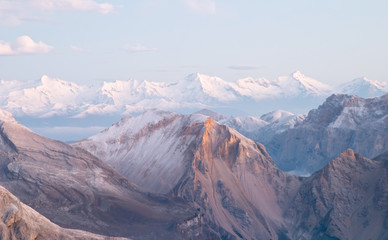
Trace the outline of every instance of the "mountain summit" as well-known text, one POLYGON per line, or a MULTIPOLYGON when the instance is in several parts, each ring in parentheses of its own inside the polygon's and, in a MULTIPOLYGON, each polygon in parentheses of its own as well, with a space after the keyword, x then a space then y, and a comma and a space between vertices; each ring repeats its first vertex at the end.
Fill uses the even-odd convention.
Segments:
MULTIPOLYGON (((28 83, 26 87, 24 83, 13 81, 0 81, 1 88, 0 107, 11 112, 18 117, 26 116, 31 117, 50 117, 54 116, 83 117, 89 114, 100 115, 139 112, 155 107, 166 110, 185 111, 185 109, 198 110, 205 108, 225 108, 225 104, 230 105, 230 110, 246 109, 247 113, 252 115, 280 109, 294 111, 295 106, 300 106, 293 103, 298 99, 303 99, 304 103, 312 103, 305 98, 320 99, 327 96, 333 91, 326 85, 297 71, 288 76, 280 77, 274 80, 268 80, 264 78, 255 79, 250 77, 231 82, 226 81, 220 78, 198 73, 191 74, 177 82, 160 82, 142 81, 131 79, 127 81, 118 80, 111 82, 105 82, 98 86, 84 86, 62 80, 45 75, 38 81, 28 83), (270 102, 279 106, 274 106, 270 109, 264 109, 270 102), (262 102, 261 113, 256 106, 262 102)), ((314 106, 307 106, 297 112, 304 112, 314 106)), ((342 90, 349 91, 349 87, 342 90)), ((380 94, 376 90, 374 94, 380 94)))
POLYGON ((356 95, 365 98, 370 98, 380 96, 385 94, 388 93, 388 83, 386 82, 382 82, 374 80, 369 80, 369 79, 365 77, 360 77, 362 78, 357 78, 340 86, 339 87, 337 91, 341 93, 352 95, 356 95))

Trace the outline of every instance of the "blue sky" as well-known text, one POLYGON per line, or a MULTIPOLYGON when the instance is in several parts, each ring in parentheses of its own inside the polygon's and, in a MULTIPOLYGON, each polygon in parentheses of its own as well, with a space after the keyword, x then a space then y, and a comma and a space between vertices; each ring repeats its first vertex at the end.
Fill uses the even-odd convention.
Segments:
POLYGON ((88 0, 0 0, 0 79, 9 80, 38 80, 43 74, 82 84, 95 84, 104 80, 127 79, 132 78, 141 80, 160 81, 176 81, 193 72, 218 76, 230 81, 249 76, 273 79, 281 75, 287 75, 296 70, 323 82, 334 85, 362 76, 381 81, 388 81, 388 1, 332 0, 319 1, 303 0, 292 1, 280 0, 273 1, 189 0, 100 1, 88 0))

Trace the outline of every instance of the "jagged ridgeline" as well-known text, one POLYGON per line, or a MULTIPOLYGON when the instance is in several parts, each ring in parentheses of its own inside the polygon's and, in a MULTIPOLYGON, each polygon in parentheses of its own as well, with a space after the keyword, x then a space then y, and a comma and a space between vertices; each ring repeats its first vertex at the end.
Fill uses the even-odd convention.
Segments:
POLYGON ((309 177, 297 177, 279 170, 265 150, 264 146, 245 137, 236 131, 211 119, 202 115, 181 115, 163 111, 149 111, 137 117, 127 117, 99 134, 90 138, 73 144, 82 147, 112 166, 122 174, 146 191, 161 193, 187 200, 193 203, 203 215, 201 220, 211 227, 217 238, 260 239, 364 239, 367 233, 374 239, 384 239, 387 235, 386 220, 388 216, 384 189, 387 184, 387 167, 385 159, 379 161, 367 159, 349 149, 324 168, 309 177))
MULTIPOLYGON (((247 122, 249 126, 262 124, 261 128, 278 129, 274 137, 310 123, 312 119, 322 118, 319 113, 329 104, 336 114, 325 114, 327 121, 319 121, 323 126, 345 119, 361 106, 365 109, 357 117, 362 118, 373 111, 379 119, 367 121, 371 124, 384 120, 385 96, 369 100, 343 95, 333 95, 319 108, 301 117, 282 111, 273 112, 256 119, 228 118, 210 111, 201 111, 218 119, 201 114, 184 115, 158 110, 150 110, 136 117, 126 117, 101 133, 70 145, 38 135, 16 121, 11 114, 0 110, 0 184, 17 197, 1 189, 4 199, 1 206, 2 221, 1 226, 3 238, 26 236, 44 240, 50 233, 56 239, 94 239, 116 237, 135 239, 307 239, 384 239, 388 237, 388 163, 387 153, 372 160, 346 149, 336 158, 308 177, 298 177, 280 170, 267 152, 263 145, 248 138, 237 131, 220 123, 237 124, 247 122)), ((377 129, 384 125, 376 124, 377 129)))

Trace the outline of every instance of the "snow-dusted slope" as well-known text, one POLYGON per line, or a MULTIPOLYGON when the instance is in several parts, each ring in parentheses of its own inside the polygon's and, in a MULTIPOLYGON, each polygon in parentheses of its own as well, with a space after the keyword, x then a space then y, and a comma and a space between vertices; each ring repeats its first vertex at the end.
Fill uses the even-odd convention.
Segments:
POLYGON ((85 86, 44 75, 39 81, 32 81, 27 83, 16 81, 0 81, 0 107, 9 111, 18 117, 26 117, 45 118, 62 116, 69 117, 83 118, 96 115, 113 115, 117 116, 143 112, 148 109, 155 108, 183 113, 193 112, 205 108, 215 109, 225 114, 237 116, 250 115, 257 115, 277 109, 284 109, 288 111, 302 113, 314 108, 333 92, 341 92, 369 97, 376 96, 388 91, 388 84, 384 82, 372 81, 365 78, 358 79, 334 89, 297 71, 287 76, 279 77, 273 80, 251 77, 240 79, 234 82, 228 82, 218 77, 214 77, 199 73, 191 74, 179 81, 173 82, 154 82, 131 79, 126 81, 118 80, 111 82, 104 82, 97 86, 85 86))
POLYGON ((83 110, 86 104, 92 103, 95 97, 92 89, 88 87, 78 85, 74 83, 61 80, 44 75, 36 87, 26 88, 9 92, 7 98, 6 104, 4 107, 8 110, 17 115, 27 115, 31 116, 38 115, 42 117, 49 117, 53 115, 73 115, 83 110))
POLYGON ((287 121, 289 117, 294 116, 294 114, 290 112, 282 110, 278 110, 268 113, 264 114, 259 118, 269 123, 278 122, 282 122, 287 121))
POLYGON ((212 77, 202 74, 197 73, 189 75, 181 81, 173 85, 172 84, 171 98, 181 101, 186 102, 191 102, 210 103, 215 101, 224 102, 228 102, 233 101, 238 99, 238 95, 236 92, 234 84, 227 82, 222 79, 218 77, 212 77))
POLYGON ((258 118, 252 116, 236 117, 227 117, 220 114, 216 112, 204 109, 198 112, 205 115, 217 120, 220 123, 228 126, 236 130, 245 136, 253 140, 264 144, 270 141, 274 135, 278 134, 289 129, 293 128, 305 120, 306 114, 294 114, 283 110, 279 110, 275 111, 265 114, 258 118))
POLYGON ((141 186, 147 191, 162 193, 168 193, 178 182, 183 175, 190 164, 190 159, 192 155, 191 149, 195 143, 200 133, 201 125, 207 118, 202 115, 195 115, 185 116, 162 111, 151 110, 146 112, 138 117, 127 117, 99 134, 96 135, 79 143, 79 145, 89 150, 112 166, 125 176, 135 183, 141 186))
MULTIPOLYGON (((19 123, 7 112, 0 110, 0 184, 11 192, 21 200, 57 224, 63 227, 80 229, 106 235, 121 236, 128 236, 137 239, 182 239, 182 234, 198 226, 194 225, 181 230, 177 224, 184 224, 187 220, 195 217, 196 211, 187 201, 183 200, 176 201, 170 198, 139 191, 136 186, 118 173, 112 167, 85 151, 62 142, 43 137, 34 133, 19 123)), ((0 223, 0 237, 2 232, 0 223)))
POLYGON ((388 94, 377 98, 366 99, 355 96, 352 96, 339 94, 330 96, 319 108, 310 111, 304 121, 295 127, 278 134, 266 145, 270 154, 281 168, 285 170, 306 170, 312 172, 321 168, 339 154, 349 148, 353 149, 357 152, 367 157, 371 158, 388 150, 387 124, 388 122, 388 94))
POLYGON ((273 83, 278 85, 282 91, 282 94, 286 96, 326 96, 332 92, 331 87, 312 78, 306 76, 299 71, 297 71, 286 77, 280 77, 273 83))
POLYGON ((363 78, 358 78, 344 84, 343 84, 337 88, 337 92, 352 95, 356 95, 361 97, 368 98, 377 97, 385 94, 388 93, 388 82, 382 82, 374 80, 370 80, 365 77, 361 77, 363 78))
POLYGON ((177 82, 156 82, 142 81, 131 79, 127 81, 117 80, 113 82, 105 82, 98 86, 83 86, 70 82, 44 75, 39 81, 24 83, 17 81, 0 81, 0 106, 18 116, 52 117, 50 116, 83 117, 90 115, 119 114, 135 112, 141 112, 147 109, 154 108, 183 111, 184 109, 197 110, 207 107, 220 108, 230 105, 232 109, 243 111, 252 114, 260 113, 260 108, 247 108, 247 106, 255 106, 262 101, 272 99, 319 97, 327 95, 330 89, 326 85, 304 75, 297 71, 289 76, 279 78, 273 81, 262 78, 257 79, 251 78, 241 79, 235 82, 228 82, 218 77, 213 77, 198 73, 192 74, 177 82))

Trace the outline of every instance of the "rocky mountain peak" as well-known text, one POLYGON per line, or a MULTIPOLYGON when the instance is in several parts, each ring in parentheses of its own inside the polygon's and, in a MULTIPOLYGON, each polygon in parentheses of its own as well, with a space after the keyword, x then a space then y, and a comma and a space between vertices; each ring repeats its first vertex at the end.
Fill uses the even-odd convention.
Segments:
POLYGON ((351 149, 347 149, 347 150, 343 152, 340 156, 342 156, 348 158, 353 158, 353 159, 355 158, 355 154, 353 150, 351 149))

